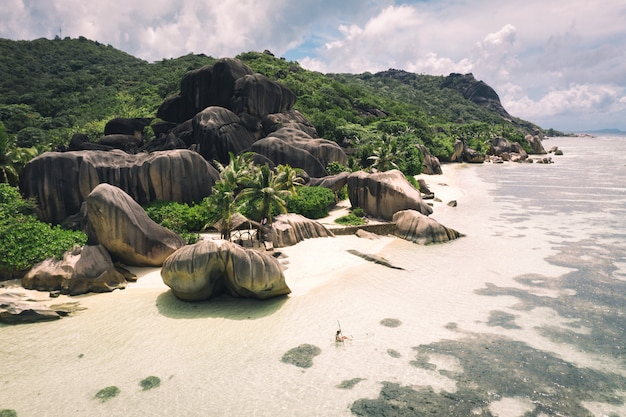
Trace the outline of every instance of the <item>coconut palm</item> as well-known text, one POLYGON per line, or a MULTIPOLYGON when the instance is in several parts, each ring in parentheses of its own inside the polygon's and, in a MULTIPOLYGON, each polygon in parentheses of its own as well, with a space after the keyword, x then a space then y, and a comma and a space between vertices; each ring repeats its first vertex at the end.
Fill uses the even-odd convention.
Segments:
POLYGON ((289 191, 293 194, 297 194, 297 187, 304 185, 304 180, 299 174, 297 170, 288 165, 280 165, 276 167, 276 178, 280 188, 289 191))
MULTIPOLYGON (((284 184, 280 182, 277 175, 266 164, 260 167, 256 176, 244 179, 244 188, 237 196, 236 200, 240 201, 248 206, 258 222, 262 225, 271 226, 273 219, 273 215, 274 209, 286 214, 286 197, 292 195, 292 191, 285 189, 284 184)), ((264 239, 264 231, 262 227, 259 228, 259 239, 264 239)))
POLYGON ((380 172, 387 171, 393 169, 398 169, 398 165, 394 161, 397 157, 397 141, 394 139, 389 139, 385 134, 381 139, 371 155, 368 159, 373 161, 371 168, 380 172))

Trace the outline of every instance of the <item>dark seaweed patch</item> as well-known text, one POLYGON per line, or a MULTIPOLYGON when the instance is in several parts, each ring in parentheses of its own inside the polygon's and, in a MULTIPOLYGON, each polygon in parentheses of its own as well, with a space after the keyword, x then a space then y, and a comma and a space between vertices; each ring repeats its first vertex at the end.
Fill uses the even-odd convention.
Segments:
POLYGON ((393 358, 400 358, 401 356, 401 354, 397 351, 393 349, 388 349, 387 351, 388 355, 392 357, 393 358))
POLYGON ((294 365, 303 368, 310 368, 313 364, 313 358, 321 353, 321 349, 319 347, 309 344, 303 344, 291 349, 284 354, 281 360, 282 362, 294 365))
POLYGON ((344 389, 351 389, 360 382, 366 379, 364 378, 352 378, 354 379, 346 380, 342 381, 341 383, 337 385, 337 388, 344 389))
POLYGON ((492 416, 488 408, 489 404, 504 397, 517 397, 528 398, 536 407, 528 416, 553 415, 592 416, 581 404, 586 401, 601 402, 617 405, 624 404, 618 392, 626 390, 626 378, 617 374, 603 373, 592 369, 578 368, 548 352, 535 349, 522 342, 494 335, 477 334, 460 340, 445 340, 416 347, 416 359, 411 364, 429 369, 436 369, 435 365, 428 363, 428 357, 433 354, 448 355, 457 359, 462 366, 463 372, 439 371, 442 375, 457 380, 457 393, 434 392, 431 387, 405 387, 386 381, 377 399, 361 399, 352 404, 351 410, 354 414, 366 416, 392 416, 433 415, 437 416, 466 415, 492 416))
POLYGON ((514 323, 514 319, 515 321, 515 316, 511 314, 504 312, 495 310, 490 312, 490 316, 487 325, 494 327, 502 327, 508 329, 521 329, 521 327, 514 323))
POLYGON ((392 318, 385 318, 380 321, 380 324, 386 327, 390 327, 392 328, 399 327, 402 323, 400 320, 392 318))

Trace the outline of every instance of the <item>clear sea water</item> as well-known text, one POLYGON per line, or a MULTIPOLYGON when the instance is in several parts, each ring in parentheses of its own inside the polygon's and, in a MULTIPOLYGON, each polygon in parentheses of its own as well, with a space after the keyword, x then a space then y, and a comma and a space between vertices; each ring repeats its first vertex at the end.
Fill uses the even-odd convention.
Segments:
MULTIPOLYGON (((293 265, 285 272, 292 296, 265 302, 236 300, 225 297, 202 303, 182 303, 165 287, 146 287, 77 298, 88 310, 56 322, 0 327, 0 409, 14 409, 18 416, 388 416, 626 416, 626 153, 626 137, 549 139, 544 147, 559 146, 565 155, 553 156, 554 164, 520 164, 443 166, 454 171, 460 192, 452 193, 458 207, 436 204, 433 217, 467 236, 442 245, 421 246, 395 239, 378 253, 402 271, 359 260, 325 270, 324 275, 310 277, 293 265), (311 361, 297 366, 283 359, 288 352, 309 347, 311 361), (115 385, 120 393, 106 402, 95 398, 99 389, 115 385), (337 345, 332 338, 338 326, 354 339, 337 345), (139 382, 152 375, 160 378, 160 385, 144 391, 139 382)), ((333 253, 345 250, 346 237, 302 242, 286 254, 303 249, 321 265, 330 266, 333 253)), ((447 184, 437 177, 427 178, 434 191, 445 195, 447 184)))

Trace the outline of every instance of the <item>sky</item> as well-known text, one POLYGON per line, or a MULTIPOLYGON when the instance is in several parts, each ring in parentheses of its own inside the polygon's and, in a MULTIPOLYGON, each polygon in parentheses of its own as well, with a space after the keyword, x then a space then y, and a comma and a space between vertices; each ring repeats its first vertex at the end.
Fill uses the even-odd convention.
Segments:
POLYGON ((110 0, 97 2, 82 0, 0 0, 0 38, 19 40, 80 36, 109 45, 150 62, 199 52, 216 58, 231 57, 243 52, 268 50, 278 57, 299 62, 302 67, 325 73, 373 73, 391 68, 432 75, 447 75, 451 73, 471 73, 494 88, 509 113, 542 126, 570 132, 610 128, 626 130, 626 4, 623 0, 534 0, 514 1, 492 0, 193 0, 110 0))

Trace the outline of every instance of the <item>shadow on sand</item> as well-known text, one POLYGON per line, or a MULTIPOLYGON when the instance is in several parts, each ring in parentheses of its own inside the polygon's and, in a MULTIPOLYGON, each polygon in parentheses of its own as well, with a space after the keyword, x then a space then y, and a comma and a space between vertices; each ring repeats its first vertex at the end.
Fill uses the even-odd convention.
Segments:
POLYGON ((236 298, 225 295, 219 296, 207 301, 193 302, 184 301, 180 300, 174 295, 173 291, 169 290, 160 294, 156 300, 156 305, 159 312, 166 317, 177 319, 208 318, 224 318, 234 320, 243 320, 256 319, 268 316, 278 311, 283 304, 288 300, 288 296, 281 296, 267 300, 247 299, 236 298))

